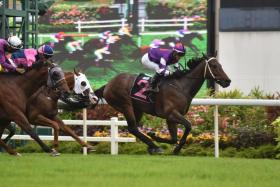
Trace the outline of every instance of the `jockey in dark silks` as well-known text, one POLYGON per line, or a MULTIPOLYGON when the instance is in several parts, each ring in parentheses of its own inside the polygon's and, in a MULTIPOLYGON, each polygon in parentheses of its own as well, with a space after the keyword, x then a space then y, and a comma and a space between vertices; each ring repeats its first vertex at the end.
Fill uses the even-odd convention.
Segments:
POLYGON ((180 43, 177 43, 173 49, 171 50, 169 49, 151 48, 148 53, 145 54, 142 58, 142 64, 149 69, 155 70, 157 72, 156 73, 152 79, 150 87, 147 91, 157 92, 159 91, 158 84, 159 80, 163 77, 171 75, 171 72, 168 66, 170 65, 174 65, 175 69, 179 69, 179 61, 181 57, 185 56, 186 51, 184 46, 180 43))

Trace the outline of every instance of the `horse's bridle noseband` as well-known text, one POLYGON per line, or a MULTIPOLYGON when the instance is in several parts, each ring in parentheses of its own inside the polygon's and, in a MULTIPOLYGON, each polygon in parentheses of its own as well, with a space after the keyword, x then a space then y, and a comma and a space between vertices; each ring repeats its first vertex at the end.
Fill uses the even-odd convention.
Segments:
POLYGON ((204 76, 205 79, 206 77, 207 67, 213 79, 216 80, 215 76, 212 71, 210 67, 209 62, 214 59, 217 59, 214 57, 212 57, 207 60, 205 60, 206 65, 205 63, 204 76))

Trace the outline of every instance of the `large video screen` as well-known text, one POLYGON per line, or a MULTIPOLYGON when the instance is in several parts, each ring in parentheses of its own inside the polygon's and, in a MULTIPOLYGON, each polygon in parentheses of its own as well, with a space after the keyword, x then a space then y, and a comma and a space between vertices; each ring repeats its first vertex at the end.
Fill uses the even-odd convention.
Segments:
MULTIPOLYGON (((116 75, 123 72, 129 72, 134 74, 143 73, 153 75, 153 72, 143 67, 140 62, 143 55, 152 47, 171 48, 176 42, 180 41, 186 46, 187 52, 186 60, 199 56, 207 51, 207 37, 206 22, 207 0, 187 0, 171 1, 149 0, 141 2, 136 6, 131 0, 123 1, 84 1, 77 1, 65 0, 53 4, 44 16, 39 17, 39 40, 40 44, 46 43, 52 45, 55 51, 54 60, 66 70, 71 71, 76 67, 80 69, 86 74, 95 89, 105 84, 116 75)), ((180 63, 184 63, 183 59, 180 63)))

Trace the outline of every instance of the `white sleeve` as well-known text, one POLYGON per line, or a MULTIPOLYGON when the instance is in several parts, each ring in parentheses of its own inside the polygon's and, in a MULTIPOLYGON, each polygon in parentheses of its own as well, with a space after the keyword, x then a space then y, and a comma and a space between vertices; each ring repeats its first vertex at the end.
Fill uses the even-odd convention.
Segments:
POLYGON ((166 60, 163 58, 160 59, 160 64, 165 67, 166 67, 166 60))

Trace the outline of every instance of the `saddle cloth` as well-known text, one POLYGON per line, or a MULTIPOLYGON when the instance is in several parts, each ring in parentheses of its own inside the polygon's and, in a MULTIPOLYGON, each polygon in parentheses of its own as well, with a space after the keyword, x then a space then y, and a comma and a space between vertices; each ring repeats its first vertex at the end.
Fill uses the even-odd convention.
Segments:
POLYGON ((146 92, 148 87, 149 87, 151 76, 141 73, 135 78, 134 84, 132 88, 131 89, 130 94, 131 98, 142 101, 147 103, 151 103, 153 102, 151 98, 150 99, 151 93, 146 92))

